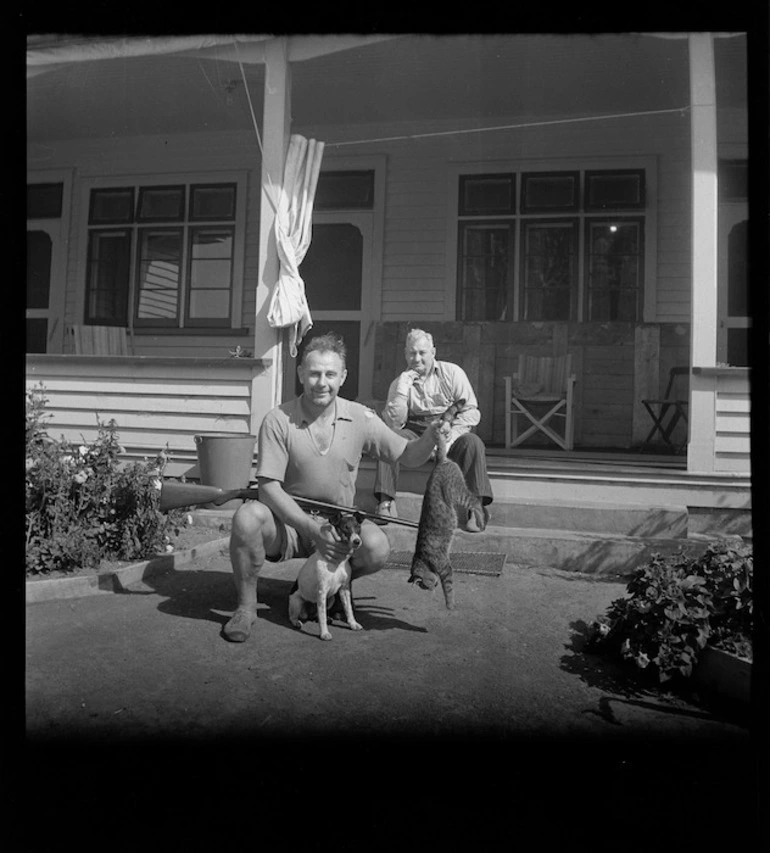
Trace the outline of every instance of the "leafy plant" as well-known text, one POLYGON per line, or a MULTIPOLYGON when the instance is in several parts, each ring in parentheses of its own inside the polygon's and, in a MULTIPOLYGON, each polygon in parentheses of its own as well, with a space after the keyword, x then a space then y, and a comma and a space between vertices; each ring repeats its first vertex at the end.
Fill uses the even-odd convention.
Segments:
POLYGON ((723 540, 709 545, 700 557, 689 557, 682 552, 666 558, 657 555, 635 572, 627 587, 628 597, 613 601, 605 614, 590 625, 588 649, 602 651, 634 663, 638 669, 655 674, 660 682, 689 677, 701 651, 709 644, 750 658, 753 609, 753 558, 751 545, 723 540))
POLYGON ((158 496, 168 455, 162 450, 154 459, 123 465, 120 460, 122 452, 115 420, 98 424, 98 435, 94 441, 74 445, 62 437, 58 442, 49 436, 45 424, 46 417, 44 389, 42 385, 28 390, 26 402, 26 570, 28 574, 42 574, 54 571, 71 572, 81 568, 96 568, 102 559, 128 560, 145 558, 164 550, 183 525, 184 512, 179 510, 166 514, 158 510, 158 496))

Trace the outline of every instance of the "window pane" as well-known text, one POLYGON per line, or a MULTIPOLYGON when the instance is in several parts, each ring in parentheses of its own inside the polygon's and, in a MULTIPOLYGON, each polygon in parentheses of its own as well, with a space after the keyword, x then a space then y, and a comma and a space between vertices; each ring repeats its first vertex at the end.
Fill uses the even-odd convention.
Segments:
POLYGON ((27 184, 27 219, 44 218, 61 218, 62 206, 63 183, 53 184, 27 184))
POLYGON ((374 171, 358 171, 328 172, 322 171, 319 175, 314 202, 314 208, 319 210, 342 209, 372 209, 374 205, 374 171))
POLYGON ((639 208, 644 206, 644 170, 635 170, 633 171, 616 171, 586 172, 586 192, 588 209, 606 209, 639 208))
POLYGON ((590 321, 621 321, 634 322, 638 319, 642 277, 642 254, 640 222, 589 222, 586 260, 588 267, 588 315, 590 321))
POLYGON ((459 311, 461 320, 487 320, 500 321, 512 317, 512 305, 510 299, 510 278, 512 270, 513 234, 512 227, 508 225, 487 223, 461 224, 460 235, 460 255, 459 262, 460 276, 459 311))
POLYGON ((124 189, 108 189, 92 190, 90 207, 89 222, 102 224, 121 223, 133 222, 134 188, 126 188, 124 189))
POLYGON ((138 219, 143 221, 156 220, 170 220, 177 221, 183 218, 184 212, 184 187, 154 187, 152 188, 141 188, 139 192, 138 219))
POLYGON ((138 263, 138 285, 137 320, 154 321, 163 326, 178 319, 181 256, 181 234, 177 231, 161 231, 143 230, 140 234, 140 247, 138 263))
POLYGON ((27 308, 45 309, 49 308, 50 277, 52 252, 52 244, 50 236, 46 233, 41 231, 29 231, 27 235, 27 293, 26 304, 27 308))
POLYGON ((223 184, 221 185, 200 185, 191 187, 191 209, 190 218, 197 221, 208 220, 235 219, 236 189, 236 184, 223 184))
POLYGON ((579 172, 564 172, 562 173, 538 173, 522 175, 522 212, 542 212, 570 210, 576 210, 578 206, 579 172))
POLYGON ((233 229, 207 229, 194 231, 191 236, 190 259, 190 276, 189 303, 187 313, 188 319, 207 320, 225 319, 230 317, 230 292, 232 276, 233 229))
POLYGON ((91 232, 89 240, 89 252, 86 303, 86 323, 116 325, 127 325, 127 313, 131 236, 127 230, 113 231, 91 232))
POLYGON ((523 223, 523 250, 522 255, 524 303, 524 318, 531 321, 554 320, 570 320, 573 315, 574 294, 577 286, 576 240, 576 223, 570 222, 531 221, 523 223))
POLYGON ((322 224, 314 226, 311 244, 300 267, 300 274, 305 283, 307 297, 311 310, 357 311, 361 309, 362 274, 363 264, 363 237, 358 227, 353 224, 322 224))
POLYGON ((496 175, 460 176, 460 214, 490 214, 515 213, 515 175, 511 174, 496 175))

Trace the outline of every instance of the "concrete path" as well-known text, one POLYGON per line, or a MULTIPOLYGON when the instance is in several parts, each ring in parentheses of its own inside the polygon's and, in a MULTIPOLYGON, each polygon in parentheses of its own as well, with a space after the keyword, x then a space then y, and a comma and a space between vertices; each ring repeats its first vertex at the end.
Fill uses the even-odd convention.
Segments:
MULTIPOLYGON (((319 641, 316 621, 297 631, 286 620, 287 596, 301 561, 265 566, 259 583, 259 619, 249 642, 231 645, 220 634, 235 604, 229 562, 223 551, 123 591, 27 605, 26 727, 28 741, 40 768, 103 772, 104 755, 110 755, 110 779, 120 767, 131 782, 129 800, 135 808, 147 793, 184 794, 191 811, 220 797, 228 804, 233 796, 285 804, 320 784, 327 797, 344 788, 342 803, 377 801, 420 814, 435 827, 464 807, 489 811, 489 832, 512 809, 528 820, 537 815, 558 835, 558 817, 594 800, 609 826, 634 814, 634 799, 653 797, 661 820, 684 809, 740 799, 732 786, 751 767, 752 747, 746 722, 677 699, 633 689, 618 667, 581 652, 583 627, 625 591, 625 582, 506 564, 501 577, 456 574, 457 611, 445 611, 440 594, 426 593, 407 583, 407 571, 388 569, 354 584, 357 617, 366 630, 356 633, 335 622, 332 642, 319 641), (162 782, 164 772, 174 774, 173 791, 162 782), (143 767, 141 788, 133 787, 138 766, 143 767)), ((413 849, 409 845, 387 844, 375 832, 368 849, 413 849)), ((658 847, 650 838, 637 849, 631 838, 614 838, 627 850, 658 847)), ((589 825, 573 826, 563 838, 576 840, 589 825)))

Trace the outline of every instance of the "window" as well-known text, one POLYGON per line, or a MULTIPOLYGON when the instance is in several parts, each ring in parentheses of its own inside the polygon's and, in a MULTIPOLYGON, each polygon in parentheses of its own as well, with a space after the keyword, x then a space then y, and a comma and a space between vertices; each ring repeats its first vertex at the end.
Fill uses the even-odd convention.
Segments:
POLYGON ((197 183, 100 188, 91 190, 89 208, 89 231, 85 321, 92 324, 127 325, 130 310, 134 327, 184 328, 218 327, 228 328, 232 325, 236 224, 237 183, 197 183))
POLYGON ((570 320, 574 315, 574 304, 575 292, 573 286, 577 264, 577 223, 571 220, 564 221, 552 220, 525 220, 522 224, 522 272, 521 277, 524 293, 524 303, 523 318, 530 321, 553 320, 570 320))
POLYGON ((374 205, 374 178, 375 174, 373 170, 363 171, 320 171, 313 204, 315 210, 372 209, 374 205))
POLYGON ((457 312, 459 320, 534 321, 637 321, 642 313, 645 210, 645 170, 641 169, 609 170, 530 171, 459 176, 458 211, 458 279, 457 312))

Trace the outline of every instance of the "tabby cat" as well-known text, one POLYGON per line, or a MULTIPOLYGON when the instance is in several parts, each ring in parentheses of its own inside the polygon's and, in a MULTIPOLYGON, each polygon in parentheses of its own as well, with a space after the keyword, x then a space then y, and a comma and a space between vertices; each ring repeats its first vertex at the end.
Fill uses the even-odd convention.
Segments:
MULTIPOLYGON (((440 580, 447 608, 454 610, 453 572, 449 554, 451 542, 458 523, 458 513, 471 511, 482 529, 484 524, 481 500, 469 491, 460 468, 454 461, 447 458, 447 439, 442 433, 437 440, 436 462, 427 482, 419 523, 416 544, 409 581, 426 590, 433 590, 440 580)), ((465 401, 461 399, 444 412, 439 418, 451 424, 465 401)))

